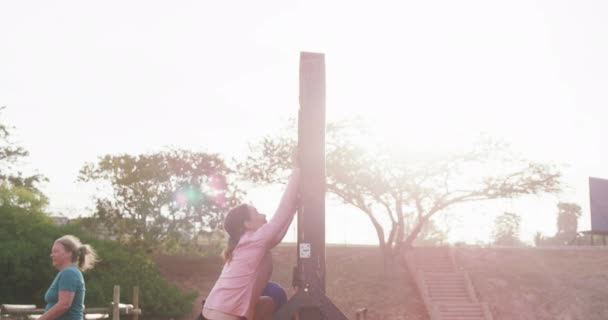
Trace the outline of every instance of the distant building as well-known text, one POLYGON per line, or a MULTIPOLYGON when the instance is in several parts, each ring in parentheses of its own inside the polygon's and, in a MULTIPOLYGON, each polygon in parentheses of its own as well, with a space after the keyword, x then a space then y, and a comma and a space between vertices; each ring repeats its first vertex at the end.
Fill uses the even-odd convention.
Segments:
POLYGON ((67 217, 61 216, 51 216, 51 220, 52 219, 54 224, 60 226, 66 225, 69 223, 69 219, 67 217))

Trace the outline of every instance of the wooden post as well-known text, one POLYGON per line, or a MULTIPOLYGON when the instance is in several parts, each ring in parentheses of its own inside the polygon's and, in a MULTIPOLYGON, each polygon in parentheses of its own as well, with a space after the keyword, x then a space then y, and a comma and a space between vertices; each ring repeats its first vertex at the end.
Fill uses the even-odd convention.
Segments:
MULTIPOLYGON (((134 286, 133 289, 133 308, 137 311, 139 308, 139 290, 138 286, 134 286)), ((134 320, 138 320, 139 316, 139 312, 134 312, 133 315, 132 319, 134 320)))
POLYGON ((316 292, 312 294, 325 294, 325 193, 326 189, 325 172, 325 67, 323 54, 302 52, 300 62, 300 103, 298 133, 298 146, 300 154, 302 177, 300 192, 300 206, 298 214, 298 263, 303 289, 308 289, 316 292))
MULTIPOLYGON (((300 94, 299 98, 300 106, 298 121, 298 144, 302 177, 300 188, 300 206, 298 214, 298 263, 300 270, 300 290, 304 290, 315 296, 325 295, 325 193, 326 189, 325 172, 325 67, 323 54, 302 52, 300 57, 300 94)), ((302 308, 300 312, 300 318, 306 320, 316 320, 321 318, 319 309, 312 309, 302 308)))
POLYGON ((360 308, 356 310, 356 319, 359 320, 366 320, 367 312, 367 308, 360 308))
POLYGON ((300 290, 272 316, 274 320, 292 320, 296 314, 299 320, 348 320, 325 294, 325 194, 326 190, 325 167, 325 64, 324 54, 318 53, 301 52, 300 57, 300 92, 299 99, 300 105, 298 121, 298 145, 302 178, 300 182, 300 195, 297 221, 298 233, 298 240, 297 253, 298 261, 293 283, 300 290))
POLYGON ((119 310, 120 296, 120 287, 119 285, 115 285, 113 289, 113 294, 112 313, 112 319, 115 320, 119 320, 120 318, 119 310))

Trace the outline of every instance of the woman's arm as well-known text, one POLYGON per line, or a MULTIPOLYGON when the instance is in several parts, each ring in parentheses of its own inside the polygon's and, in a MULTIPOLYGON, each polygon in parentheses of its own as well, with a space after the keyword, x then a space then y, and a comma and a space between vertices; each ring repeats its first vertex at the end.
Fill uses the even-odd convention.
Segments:
POLYGON ((275 213, 269 222, 258 229, 255 237, 267 242, 269 247, 274 247, 282 240, 293 218, 296 211, 299 187, 300 183, 300 177, 301 173, 299 168, 294 168, 291 176, 278 207, 275 213))
POLYGON ((58 302, 52 307, 37 319, 40 320, 53 320, 57 318, 67 312, 71 306, 75 296, 75 292, 66 290, 60 290, 59 293, 58 302))

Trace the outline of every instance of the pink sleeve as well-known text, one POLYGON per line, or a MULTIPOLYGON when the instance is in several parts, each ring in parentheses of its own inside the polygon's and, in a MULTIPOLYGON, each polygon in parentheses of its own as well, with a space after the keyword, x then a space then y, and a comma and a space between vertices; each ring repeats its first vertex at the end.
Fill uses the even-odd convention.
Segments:
POLYGON ((300 183, 300 169, 294 169, 283 195, 278 208, 269 222, 258 229, 255 233, 255 238, 264 242, 271 248, 280 243, 288 229, 292 221, 296 211, 299 185, 300 183))

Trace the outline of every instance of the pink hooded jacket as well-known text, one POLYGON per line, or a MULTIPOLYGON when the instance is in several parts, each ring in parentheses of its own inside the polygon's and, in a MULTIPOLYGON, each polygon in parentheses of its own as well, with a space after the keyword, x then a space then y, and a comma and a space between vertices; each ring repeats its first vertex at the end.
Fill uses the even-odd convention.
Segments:
POLYGON ((300 169, 294 169, 278 208, 270 221, 255 231, 249 231, 243 234, 233 252, 231 260, 224 265, 222 272, 208 296, 204 307, 225 313, 253 320, 254 307, 256 303, 272 274, 272 261, 270 249, 279 244, 286 233, 296 211, 296 205, 300 173, 300 169))

